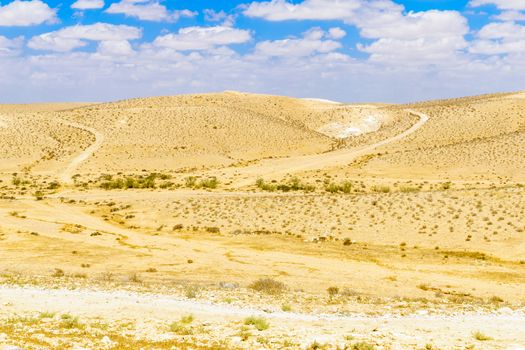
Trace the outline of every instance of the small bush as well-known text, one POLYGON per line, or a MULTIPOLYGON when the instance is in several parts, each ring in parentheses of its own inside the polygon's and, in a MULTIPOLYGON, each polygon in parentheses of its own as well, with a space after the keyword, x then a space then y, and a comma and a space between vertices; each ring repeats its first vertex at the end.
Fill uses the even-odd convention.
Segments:
POLYGON ((268 329, 269 327, 269 323, 264 318, 251 316, 245 319, 244 322, 245 325, 253 325, 258 331, 262 331, 268 329))
POLYGON ((347 181, 346 181, 341 184, 330 183, 325 186, 325 191, 326 191, 330 193, 336 193, 341 192, 346 194, 351 193, 352 187, 352 183, 347 181))
POLYGON ((290 312, 292 311, 292 307, 288 304, 283 304, 281 308, 282 311, 286 312, 290 312))
POLYGON ((192 299, 196 298, 198 293, 200 289, 199 287, 194 285, 190 285, 185 287, 185 296, 190 299, 192 299))
POLYGON ((170 331, 171 331, 178 334, 179 335, 191 335, 193 332, 190 327, 187 326, 192 323, 194 320, 194 316, 190 314, 185 316, 183 316, 179 321, 171 323, 170 326, 170 331))
POLYGON ((339 294, 339 288, 335 286, 330 286, 332 287, 327 288, 327 291, 330 297, 331 298, 332 298, 338 294, 339 294))
POLYGON ((53 271, 52 277, 61 277, 65 276, 65 272, 61 269, 59 268, 55 268, 54 273, 53 271))
POLYGON ((42 312, 39 314, 39 318, 43 319, 47 319, 54 318, 55 314, 54 312, 42 312))
POLYGON ((401 186, 400 188, 400 192, 408 193, 415 192, 419 192, 419 188, 410 186, 401 186))
POLYGON ((390 187, 388 186, 382 185, 380 186, 376 185, 375 185, 371 187, 371 189, 372 191, 378 193, 389 193, 390 191, 390 187))
POLYGON ((492 340, 492 338, 486 335, 479 331, 477 331, 473 333, 473 336, 476 340, 481 341, 485 341, 492 340))
POLYGON ((216 189, 219 183, 216 177, 211 177, 213 178, 203 179, 198 183, 197 187, 199 188, 203 188, 216 189))
POLYGON ((270 278, 262 278, 255 281, 249 285, 249 289, 250 288, 259 292, 262 292, 273 295, 283 293, 286 289, 286 285, 283 283, 270 278))
POLYGON ((34 193, 35 200, 39 201, 44 199, 44 193, 41 191, 39 190, 34 193))
POLYGON ((375 346, 371 344, 364 342, 360 342, 353 344, 352 349, 353 350, 375 350, 375 346))
POLYGON ((79 317, 74 317, 68 314, 64 314, 60 316, 62 320, 60 326, 63 328, 70 329, 74 328, 81 329, 85 328, 85 325, 81 323, 80 322, 78 318, 79 317))

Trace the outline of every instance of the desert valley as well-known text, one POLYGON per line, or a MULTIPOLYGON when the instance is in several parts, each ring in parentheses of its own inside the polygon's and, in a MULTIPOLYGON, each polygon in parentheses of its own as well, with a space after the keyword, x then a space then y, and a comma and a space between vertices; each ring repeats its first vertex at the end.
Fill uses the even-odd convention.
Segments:
POLYGON ((140 98, 107 103, 81 103, 0 105, 0 349, 141 349, 525 349, 525 92, 515 92, 406 104, 346 104, 317 99, 303 99, 228 91, 222 93, 140 98))

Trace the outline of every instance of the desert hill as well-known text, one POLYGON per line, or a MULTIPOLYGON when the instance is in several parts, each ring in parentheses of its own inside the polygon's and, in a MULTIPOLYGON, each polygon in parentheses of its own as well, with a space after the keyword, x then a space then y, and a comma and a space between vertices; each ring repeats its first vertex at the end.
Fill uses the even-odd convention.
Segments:
POLYGON ((525 179, 525 153, 523 152, 525 143, 525 100, 520 93, 488 95, 451 100, 434 101, 404 106, 399 106, 395 108, 412 108, 427 114, 431 119, 420 130, 399 142, 385 148, 382 155, 370 159, 361 169, 366 173, 388 173, 393 176, 413 176, 417 177, 428 176, 435 178, 478 179, 503 178, 516 181, 525 179))
POLYGON ((525 204, 524 200, 525 93, 496 94, 400 105, 372 104, 341 104, 321 100, 226 92, 222 93, 144 98, 98 104, 1 105, 0 115, 0 348, 44 348, 251 349, 517 349, 525 343, 525 204))
MULTIPOLYGON (((178 169, 186 167, 221 166, 265 158, 293 156, 326 152, 337 146, 338 136, 323 132, 323 126, 337 121, 343 124, 356 123, 370 115, 370 107, 359 108, 322 102, 275 96, 226 92, 224 93, 134 99, 80 108, 59 113, 60 118, 84 124, 101 132, 105 137, 105 143, 84 166, 85 171, 139 171, 143 169, 178 169)), ((395 124, 390 114, 373 109, 378 126, 395 124)))

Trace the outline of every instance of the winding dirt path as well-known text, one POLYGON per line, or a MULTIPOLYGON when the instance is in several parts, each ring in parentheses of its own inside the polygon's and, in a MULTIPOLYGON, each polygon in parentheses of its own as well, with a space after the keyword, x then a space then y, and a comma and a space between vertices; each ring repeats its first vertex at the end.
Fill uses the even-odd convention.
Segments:
POLYGON ((95 137, 95 142, 74 158, 71 161, 66 168, 60 175, 60 182, 64 184, 69 184, 73 183, 72 177, 77 168, 85 161, 97 151, 102 145, 104 141, 104 135, 95 129, 82 124, 61 119, 57 119, 60 123, 92 133, 95 137))
POLYGON ((327 153, 277 159, 264 160, 254 165, 241 168, 227 169, 223 169, 213 172, 211 175, 223 178, 226 176, 233 176, 236 178, 231 185, 232 188, 239 188, 255 184, 256 178, 272 178, 285 175, 291 173, 314 170, 330 167, 347 165, 359 157, 372 152, 378 148, 400 140, 412 134, 422 127, 429 119, 428 115, 412 110, 406 110, 407 112, 417 116, 421 119, 408 129, 397 135, 381 141, 355 149, 342 149, 327 153))

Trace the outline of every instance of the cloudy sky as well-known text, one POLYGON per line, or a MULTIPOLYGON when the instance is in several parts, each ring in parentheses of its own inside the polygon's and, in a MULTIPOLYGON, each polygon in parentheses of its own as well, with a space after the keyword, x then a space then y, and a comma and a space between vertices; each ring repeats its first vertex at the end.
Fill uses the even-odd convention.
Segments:
POLYGON ((106 101, 131 97, 234 90, 305 97, 318 97, 348 102, 367 101, 397 102, 525 89, 525 0, 273 0, 269 1, 231 0, 88 0, 68 1, 46 0, 0 0, 0 102, 73 101, 106 101))

